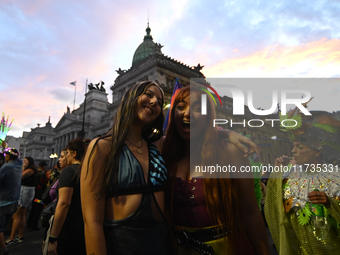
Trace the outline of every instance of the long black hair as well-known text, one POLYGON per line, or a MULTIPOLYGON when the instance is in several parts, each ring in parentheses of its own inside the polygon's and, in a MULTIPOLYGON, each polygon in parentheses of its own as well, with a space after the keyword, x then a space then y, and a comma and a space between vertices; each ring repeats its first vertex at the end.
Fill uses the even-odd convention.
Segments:
POLYGON ((28 156, 26 157, 25 157, 28 161, 29 162, 27 166, 26 165, 25 170, 27 169, 31 169, 35 170, 37 169, 35 165, 34 159, 32 157, 28 156))
POLYGON ((76 151, 76 154, 75 159, 79 160, 83 160, 82 159, 84 156, 89 143, 92 140, 88 139, 82 140, 81 138, 77 138, 71 141, 67 144, 66 149, 67 151, 67 149, 71 151, 76 151))

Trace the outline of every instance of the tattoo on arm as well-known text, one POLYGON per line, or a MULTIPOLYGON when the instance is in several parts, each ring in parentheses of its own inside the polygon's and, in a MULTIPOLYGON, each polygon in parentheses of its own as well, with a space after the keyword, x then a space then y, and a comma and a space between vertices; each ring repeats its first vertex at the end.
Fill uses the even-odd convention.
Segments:
POLYGON ((94 199, 97 201, 101 200, 103 197, 102 193, 101 192, 97 192, 99 193, 94 194, 94 199))

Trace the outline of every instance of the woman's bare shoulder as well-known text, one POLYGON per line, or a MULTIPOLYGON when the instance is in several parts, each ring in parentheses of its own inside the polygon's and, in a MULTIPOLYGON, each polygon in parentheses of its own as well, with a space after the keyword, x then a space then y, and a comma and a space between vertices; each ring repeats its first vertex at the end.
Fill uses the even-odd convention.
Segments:
POLYGON ((111 148, 111 139, 109 138, 96 138, 92 140, 88 147, 87 152, 87 156, 91 156, 89 157, 93 159, 93 155, 97 160, 100 159, 105 159, 109 155, 111 148))
POLYGON ((89 146, 89 148, 93 148, 94 147, 101 151, 103 150, 106 151, 111 147, 111 138, 96 138, 92 140, 89 146))

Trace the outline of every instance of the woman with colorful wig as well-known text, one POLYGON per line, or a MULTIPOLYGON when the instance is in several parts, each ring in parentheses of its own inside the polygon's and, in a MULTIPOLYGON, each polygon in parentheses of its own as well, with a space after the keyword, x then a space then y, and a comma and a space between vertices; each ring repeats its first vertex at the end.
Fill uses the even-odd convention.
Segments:
MULTIPOLYGON (((119 106, 114 118, 113 126, 105 136, 92 140, 82 166, 81 181, 81 192, 87 254, 172 254, 172 246, 170 234, 164 214, 164 193, 168 177, 168 173, 160 152, 162 147, 163 135, 162 129, 164 120, 162 109, 164 102, 164 94, 160 86, 155 83, 149 81, 136 84, 127 90, 119 106)), ((241 146, 240 141, 245 142, 254 149, 254 144, 233 131, 234 142, 241 146)))
POLYGON ((235 173, 207 173, 205 170, 207 166, 234 166, 236 170, 243 166, 248 166, 249 162, 244 158, 241 150, 226 140, 221 140, 216 127, 213 127, 213 121, 216 117, 214 106, 212 101, 208 96, 207 115, 201 115, 201 97, 203 90, 190 87, 182 88, 176 95, 171 111, 170 118, 162 153, 169 172, 168 197, 170 214, 176 240, 176 254, 269 254, 268 242, 263 221, 256 200, 254 190, 254 182, 251 174, 239 175, 235 173))

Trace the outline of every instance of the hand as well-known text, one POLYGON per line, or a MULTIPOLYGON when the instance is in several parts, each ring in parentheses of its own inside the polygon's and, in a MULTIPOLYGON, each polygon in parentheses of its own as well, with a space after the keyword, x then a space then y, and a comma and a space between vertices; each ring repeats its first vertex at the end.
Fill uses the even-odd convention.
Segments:
POLYGON ((230 131, 229 136, 229 141, 235 145, 245 153, 244 157, 247 157, 253 154, 253 153, 257 153, 258 156, 260 156, 260 154, 258 150, 258 147, 251 139, 237 133, 238 132, 230 131), (242 144, 244 144, 249 148, 247 148, 242 144))
POLYGON ((275 166, 279 166, 284 165, 282 166, 287 166, 289 161, 289 157, 285 155, 282 155, 282 156, 275 159, 275 166))
POLYGON ((48 248, 48 255, 57 255, 57 241, 56 241, 52 243, 49 243, 48 248))
POLYGON ((7 143, 4 141, 0 139, 0 143, 1 147, 5 148, 3 149, 7 148, 7 143))
POLYGON ((329 205, 330 203, 330 202, 327 195, 323 192, 317 191, 313 191, 309 193, 308 196, 309 199, 312 204, 318 204, 329 205))

